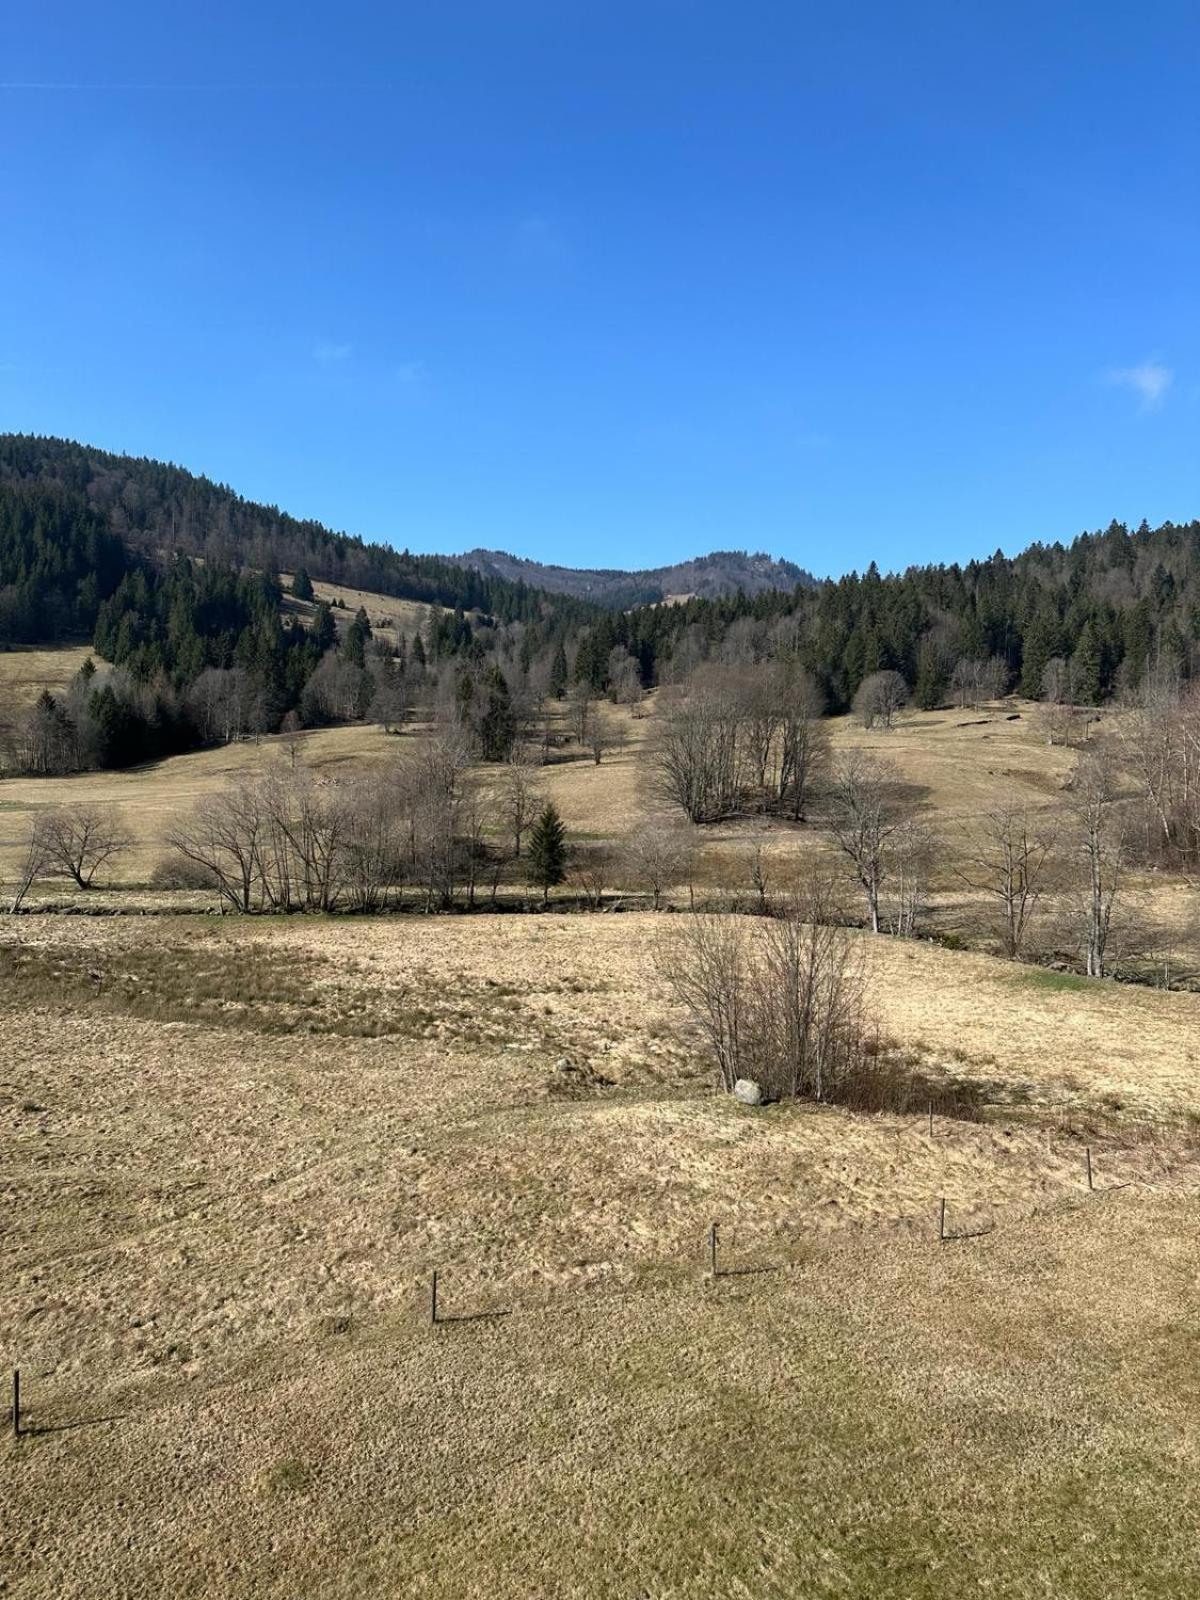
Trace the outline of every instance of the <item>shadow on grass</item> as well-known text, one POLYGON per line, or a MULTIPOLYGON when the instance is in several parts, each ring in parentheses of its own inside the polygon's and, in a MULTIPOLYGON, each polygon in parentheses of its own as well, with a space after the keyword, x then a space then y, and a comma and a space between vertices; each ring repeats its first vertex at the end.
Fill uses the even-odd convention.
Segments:
POLYGON ((20 1434, 20 1438, 48 1436, 88 1428, 115 1424, 123 1419, 123 1414, 115 1414, 110 1416, 80 1419, 73 1422, 37 1424, 22 1420, 20 1434))

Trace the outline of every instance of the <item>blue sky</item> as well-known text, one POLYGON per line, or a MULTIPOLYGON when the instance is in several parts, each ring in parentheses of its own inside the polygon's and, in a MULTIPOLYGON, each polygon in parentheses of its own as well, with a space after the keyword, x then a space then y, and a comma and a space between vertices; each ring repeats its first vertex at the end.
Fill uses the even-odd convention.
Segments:
POLYGON ((822 573, 981 555, 1109 522, 1200 517, 1200 25, 1189 3, 715 4, 662 0, 477 4, 63 2, 10 14, 0 44, 0 429, 53 433, 178 462, 291 511, 414 549, 455 550, 481 544, 578 565, 648 566, 723 546, 768 549, 822 573))

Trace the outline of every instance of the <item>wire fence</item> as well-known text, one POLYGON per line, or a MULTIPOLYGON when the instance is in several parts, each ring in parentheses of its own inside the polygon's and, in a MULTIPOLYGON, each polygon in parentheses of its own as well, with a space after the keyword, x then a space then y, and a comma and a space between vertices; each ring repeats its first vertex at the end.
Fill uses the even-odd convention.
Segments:
MULTIPOLYGON (((927 1208, 898 1213, 882 1222, 857 1224, 857 1233, 908 1226, 929 1230, 926 1236, 940 1247, 976 1240, 997 1232, 1001 1225, 1016 1226, 1079 1208, 1088 1201, 1133 1188, 1152 1189, 1182 1173, 1200 1173, 1200 1148, 1190 1149, 1174 1163, 1164 1161, 1158 1175, 1113 1179, 1101 1172, 1089 1143, 1076 1151, 1080 1160, 1079 1184, 1031 1206, 999 1206, 982 1201, 964 1211, 968 1222, 985 1210, 990 1218, 983 1226, 955 1225, 965 1209, 961 1205, 953 1212, 947 1195, 931 1196, 927 1208)), ((830 1241, 835 1230, 809 1234, 804 1256, 783 1254, 777 1230, 772 1238, 772 1259, 760 1260, 756 1252, 737 1255, 741 1229, 726 1230, 719 1218, 713 1218, 705 1229, 695 1260, 705 1284, 715 1288, 722 1280, 777 1273, 812 1264, 821 1253, 816 1240, 830 1241)), ((424 1280, 424 1319, 432 1329, 491 1322, 543 1306, 508 1304, 501 1307, 472 1305, 448 1311, 446 1303, 446 1269, 433 1267, 424 1280)), ((22 1369, 15 1365, 11 1372, 10 1434, 15 1444, 45 1434, 59 1433, 72 1424, 39 1425, 23 1397, 22 1369)), ((687 1262, 677 1259, 656 1263, 662 1268, 677 1273, 687 1262)), ((1135 1145, 1110 1145, 1107 1153, 1121 1155, 1135 1145)), ((109 1417, 91 1420, 113 1423, 121 1418, 109 1417)), ((936 1126, 931 1115, 927 1121, 931 1134, 936 1126)), ((1144 1131, 1156 1132, 1156 1125, 1147 1123, 1144 1131)), ((844 1234, 844 1224, 835 1232, 844 1234)))

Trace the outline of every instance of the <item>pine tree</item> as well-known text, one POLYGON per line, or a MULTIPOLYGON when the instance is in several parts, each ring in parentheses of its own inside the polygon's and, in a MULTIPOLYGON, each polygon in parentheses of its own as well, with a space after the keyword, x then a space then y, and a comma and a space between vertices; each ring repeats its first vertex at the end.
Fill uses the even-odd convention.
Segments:
POLYGON ((311 579, 306 568, 302 565, 297 567, 291 583, 291 593, 297 599, 303 601, 312 601, 314 597, 314 591, 311 579))
POLYGON ((548 803, 534 823, 530 834, 528 850, 529 874, 531 881, 543 890, 543 905, 547 904, 550 889, 563 881, 566 874, 566 830, 554 803, 548 803))

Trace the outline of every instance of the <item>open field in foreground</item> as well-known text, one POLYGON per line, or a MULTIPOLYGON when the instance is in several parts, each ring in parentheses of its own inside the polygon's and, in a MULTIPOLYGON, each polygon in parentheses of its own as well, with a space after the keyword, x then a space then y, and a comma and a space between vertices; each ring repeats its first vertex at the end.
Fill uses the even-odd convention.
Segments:
POLYGON ((1200 998, 1103 984, 1066 988, 990 958, 879 941, 870 980, 884 1032, 925 1067, 987 1082, 999 1104, 978 1123, 864 1116, 802 1105, 749 1112, 717 1096, 652 968, 671 917, 627 915, 268 922, 233 919, 17 919, 0 930, 0 1190, 4 1197, 0 1357, 22 1365, 32 1435, 0 1446, 3 1593, 26 1595, 1179 1596, 1200 1584, 1199 1159, 1192 1122, 1200 998), (719 1222, 723 1276, 703 1281, 703 1238, 719 1222), (450 1322, 431 1329, 425 1307, 434 1267, 450 1322), (938 1244, 938 1196, 954 1233, 985 1233, 938 1244), (1083 1144, 1093 1148, 1098 1192, 1085 1188, 1083 1144))

